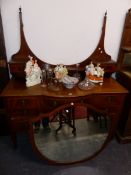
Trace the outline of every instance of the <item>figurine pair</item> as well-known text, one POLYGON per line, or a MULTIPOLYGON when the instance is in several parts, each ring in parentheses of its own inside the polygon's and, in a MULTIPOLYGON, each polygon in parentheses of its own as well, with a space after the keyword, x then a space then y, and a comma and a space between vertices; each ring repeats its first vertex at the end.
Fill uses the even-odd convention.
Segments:
POLYGON ((99 62, 96 67, 95 67, 93 63, 91 62, 90 64, 86 66, 86 74, 88 75, 92 75, 93 76, 94 75, 98 77, 103 77, 104 75, 104 69, 100 67, 100 66, 99 62))
POLYGON ((95 65, 91 62, 90 64, 86 66, 86 72, 85 70, 87 78, 92 81, 97 82, 103 82, 104 73, 104 69, 100 67, 100 65, 98 62, 97 66, 93 66, 95 65))
POLYGON ((41 82, 41 76, 42 72, 39 66, 38 65, 37 60, 35 59, 32 58, 34 57, 28 56, 29 58, 29 60, 26 64, 25 70, 26 74, 26 86, 28 87, 33 86, 37 84, 40 84, 41 82))

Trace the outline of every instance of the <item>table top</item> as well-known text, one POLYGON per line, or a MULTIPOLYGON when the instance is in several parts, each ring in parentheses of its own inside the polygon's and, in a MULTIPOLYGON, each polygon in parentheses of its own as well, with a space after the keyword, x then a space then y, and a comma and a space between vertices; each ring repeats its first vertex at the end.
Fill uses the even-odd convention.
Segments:
POLYGON ((93 94, 118 94, 123 94, 128 93, 128 90, 126 89, 121 85, 114 79, 110 77, 111 78, 104 78, 104 80, 103 85, 96 84, 92 89, 87 90, 83 90, 76 86, 72 89, 68 89, 61 85, 60 86, 58 91, 55 91, 51 90, 47 87, 43 87, 39 84, 31 87, 26 87, 26 86, 25 82, 20 81, 13 79, 11 79, 3 91, 0 95, 2 97, 10 97, 15 96, 19 97, 24 96, 39 96, 56 97, 63 98, 63 97, 67 98, 74 97, 79 97, 88 95, 93 94))

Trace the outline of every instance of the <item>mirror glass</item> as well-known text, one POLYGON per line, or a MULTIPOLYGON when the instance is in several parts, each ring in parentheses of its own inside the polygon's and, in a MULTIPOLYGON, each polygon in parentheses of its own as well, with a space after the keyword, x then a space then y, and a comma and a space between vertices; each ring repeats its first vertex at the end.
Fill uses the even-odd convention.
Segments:
POLYGON ((46 157, 51 160, 58 163, 68 163, 80 161, 86 159, 93 156, 95 154, 101 149, 107 138, 110 124, 110 121, 108 116, 97 111, 95 111, 91 109, 87 109, 87 107, 80 106, 74 107, 75 106, 71 107, 62 108, 62 110, 56 111, 53 115, 49 117, 50 122, 49 125, 50 128, 44 128, 42 124, 45 119, 41 119, 34 123, 33 124, 34 138, 34 142, 39 152, 45 157, 46 157))

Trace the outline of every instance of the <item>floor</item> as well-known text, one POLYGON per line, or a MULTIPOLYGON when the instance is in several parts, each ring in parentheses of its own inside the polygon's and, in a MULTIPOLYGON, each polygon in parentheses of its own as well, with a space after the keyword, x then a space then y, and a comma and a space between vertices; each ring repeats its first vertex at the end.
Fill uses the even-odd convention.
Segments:
MULTIPOLYGON (((116 174, 123 175, 131 175, 131 143, 127 144, 119 144, 115 138, 111 141, 101 153, 92 159, 88 161, 84 161, 84 162, 71 165, 56 165, 50 164, 45 160, 41 160, 35 153, 32 148, 27 134, 19 134, 17 138, 18 138, 18 148, 14 149, 9 135, 4 136, 0 136, 0 175, 61 175, 118 175, 116 174)), ((58 126, 54 121, 51 125, 52 132, 43 132, 43 128, 41 128, 39 133, 35 133, 40 136, 40 140, 35 141, 43 141, 43 134, 44 136, 45 152, 48 156, 52 155, 54 156, 58 155, 59 161, 63 156, 65 161, 71 157, 81 159, 80 155, 84 155, 88 156, 89 150, 94 147, 99 147, 99 142, 95 142, 100 140, 101 136, 106 136, 106 131, 109 129, 106 126, 104 121, 95 121, 91 119, 88 121, 84 119, 76 121, 76 135, 72 135, 72 129, 64 124, 62 128, 57 134, 54 134, 58 126), (79 146, 83 143, 88 145, 85 150, 85 144, 83 148, 79 146), (57 151, 65 149, 62 155, 57 151), (70 153, 68 156, 65 156, 65 151, 70 153), (100 133, 97 136, 96 133, 100 133), (74 155, 75 156, 69 156, 74 155)), ((57 157, 50 157, 55 159, 57 157)))
POLYGON ((13 149, 11 139, 10 141, 10 136, 0 136, 0 175, 54 175, 118 175, 116 174, 123 175, 131 175, 131 144, 120 144, 114 139, 110 142, 106 148, 96 157, 92 160, 77 164, 71 165, 61 166, 51 165, 47 162, 39 159, 34 153, 32 149, 28 138, 27 135, 21 134, 18 138, 18 149, 16 150, 13 149))

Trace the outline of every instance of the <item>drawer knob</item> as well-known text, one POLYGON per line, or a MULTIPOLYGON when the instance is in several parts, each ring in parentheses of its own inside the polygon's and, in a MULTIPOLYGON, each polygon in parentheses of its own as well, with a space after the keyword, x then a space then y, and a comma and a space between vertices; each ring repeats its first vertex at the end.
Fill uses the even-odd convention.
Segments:
POLYGON ((53 101, 55 102, 53 104, 55 108, 57 105, 57 101, 53 101))
POLYGON ((25 103, 25 100, 22 100, 22 104, 24 107, 25 103))
POLYGON ((109 96, 108 99, 109 102, 112 102, 113 101, 113 97, 111 96, 109 96))

